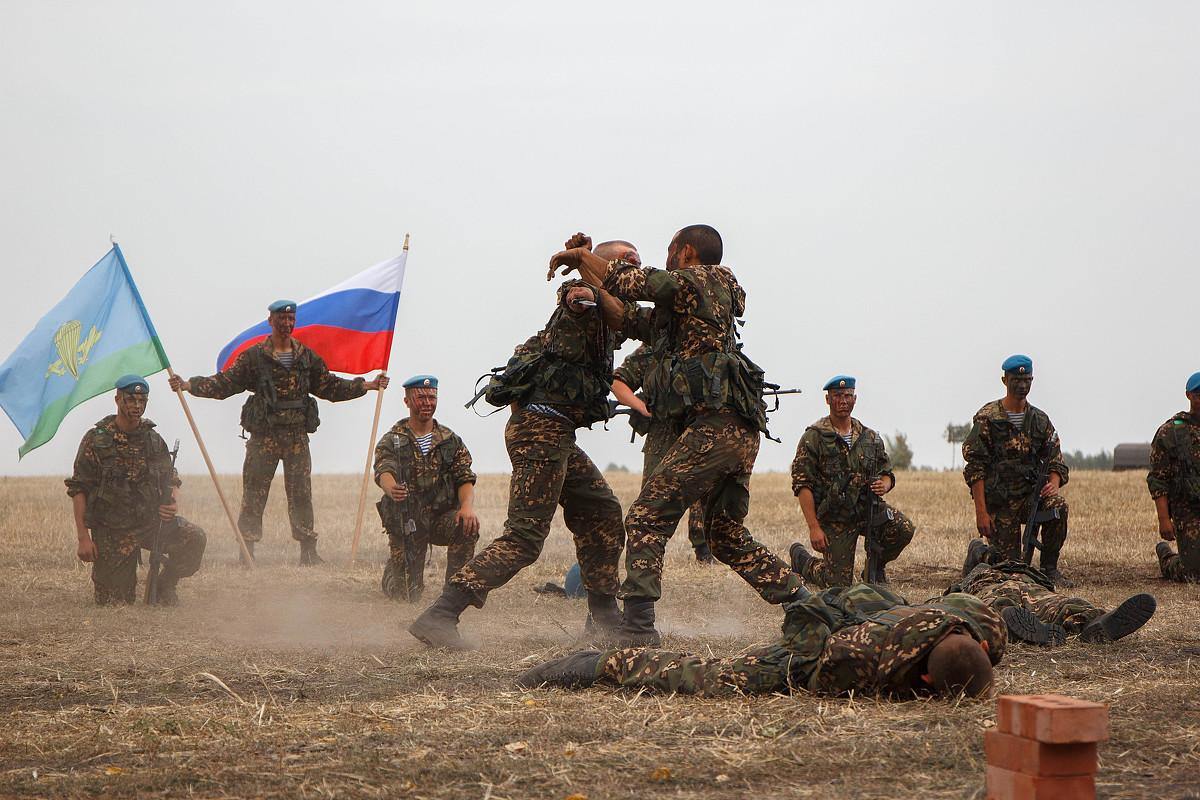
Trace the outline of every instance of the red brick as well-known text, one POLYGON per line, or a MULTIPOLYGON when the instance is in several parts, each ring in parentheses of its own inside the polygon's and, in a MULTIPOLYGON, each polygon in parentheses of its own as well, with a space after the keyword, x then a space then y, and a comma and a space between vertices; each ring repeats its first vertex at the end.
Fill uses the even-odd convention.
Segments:
POLYGON ((987 800, 1095 800, 1095 784, 1093 775, 1062 777, 1037 777, 1007 770, 990 765, 987 769, 987 800))
POLYGON ((1054 744, 1099 742, 1108 740, 1108 705, 1057 695, 1004 695, 999 698, 997 709, 997 728, 1000 732, 1054 744))
POLYGON ((990 729, 985 734, 985 751, 988 765, 1033 776, 1052 777, 1095 774, 1097 768, 1097 743, 1048 744, 990 729))

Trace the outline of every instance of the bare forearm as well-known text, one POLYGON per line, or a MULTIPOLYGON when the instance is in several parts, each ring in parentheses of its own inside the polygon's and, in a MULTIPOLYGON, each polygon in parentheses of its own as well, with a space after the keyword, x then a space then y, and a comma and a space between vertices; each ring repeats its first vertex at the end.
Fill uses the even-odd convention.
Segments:
POLYGON ((810 531, 820 527, 817 518, 814 498, 811 490, 807 488, 802 488, 798 495, 798 501, 806 523, 810 531))
POLYGON ((457 488, 458 504, 460 509, 472 509, 474 496, 474 484, 470 483, 463 483, 457 488))
POLYGON ((621 380, 614 380, 611 389, 614 396, 620 404, 627 406, 632 406, 632 401, 636 399, 636 395, 633 389, 621 380))
POLYGON ((84 520, 87 500, 86 495, 82 492, 72 496, 74 521, 77 533, 77 538, 81 541, 89 539, 90 535, 88 528, 84 520))
POLYGON ((601 288, 598 292, 599 301, 604 317, 606 325, 613 330, 621 330, 625 323, 624 312, 624 304, 619 300, 601 288))
POLYGON ((986 511, 986 502, 984 482, 980 480, 971 484, 971 494, 977 511, 986 511))
POLYGON ((1168 497, 1164 495, 1154 498, 1156 508, 1157 516, 1160 522, 1165 521, 1170 519, 1169 502, 1168 497))

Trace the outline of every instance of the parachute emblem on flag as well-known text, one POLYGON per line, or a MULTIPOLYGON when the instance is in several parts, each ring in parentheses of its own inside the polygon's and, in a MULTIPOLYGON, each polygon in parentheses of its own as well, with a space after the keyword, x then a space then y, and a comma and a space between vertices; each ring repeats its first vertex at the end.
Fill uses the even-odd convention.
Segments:
POLYGON ((80 367, 87 363, 90 352, 103 334, 93 325, 84 341, 79 342, 83 324, 78 320, 70 320, 59 327, 53 337, 56 349, 60 357, 48 367, 45 377, 70 375, 77 381, 80 367))

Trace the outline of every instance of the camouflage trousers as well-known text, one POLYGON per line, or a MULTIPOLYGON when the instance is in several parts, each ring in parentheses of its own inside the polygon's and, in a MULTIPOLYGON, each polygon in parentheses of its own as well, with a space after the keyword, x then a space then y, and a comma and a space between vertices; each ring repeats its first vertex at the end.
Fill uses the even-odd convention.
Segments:
POLYGON ((715 696, 758 693, 787 692, 794 685, 804 686, 803 675, 792 676, 791 655, 785 648, 773 644, 757 646, 738 656, 727 658, 704 658, 686 653, 646 648, 629 648, 607 651, 602 656, 599 667, 599 679, 626 688, 643 688, 659 692, 715 696))
POLYGON ((539 557, 557 507, 562 505, 565 525, 574 537, 583 586, 590 592, 614 596, 618 587, 618 565, 625 538, 620 505, 598 468, 576 444, 574 422, 522 409, 511 416, 505 431, 505 442, 512 465, 508 511, 503 533, 463 566, 448 582, 471 597, 473 606, 482 607, 490 591, 503 585, 539 557))
MULTIPOLYGON (((994 514, 994 535, 988 544, 997 551, 999 558, 1016 561, 1022 559, 1022 530, 1028 520, 1030 497, 1016 497, 994 509, 989 504, 989 511, 994 514)), ((1067 535, 1068 504, 1060 493, 1041 500, 1041 511, 1057 511, 1058 518, 1046 521, 1041 525, 1040 536, 1043 546, 1040 562, 1043 567, 1056 566, 1058 555, 1064 545, 1067 535)))
POLYGON ((665 546, 687 508, 699 500, 703 501, 708 524, 707 541, 714 557, 732 568, 768 602, 781 603, 793 596, 802 581, 774 554, 753 538, 743 524, 749 508, 749 482, 760 441, 759 433, 733 412, 721 412, 701 417, 691 424, 668 450, 626 515, 625 526, 627 532, 626 577, 619 594, 623 598, 660 599, 665 546))
MULTIPOLYGON (((847 522, 821 521, 821 528, 826 535, 827 547, 823 557, 813 557, 804 568, 802 574, 806 581, 819 587, 848 586, 855 583, 854 572, 855 553, 858 537, 866 535, 866 524, 861 522, 847 522)), ((875 532, 882 547, 882 563, 886 564, 896 559, 913 538, 916 529, 907 517, 886 503, 882 503, 875 532)))
POLYGON ((1176 544, 1179 551, 1159 560, 1162 577, 1179 582, 1200 582, 1200 516, 1180 515, 1174 519, 1176 531, 1176 544))
MULTIPOLYGON (((1103 614, 1104 610, 1081 598, 1060 594, 1035 582, 1018 577, 1027 567, 1020 559, 1006 563, 996 560, 991 567, 984 563, 976 567, 957 588, 976 597, 998 613, 1005 607, 1024 607, 1044 623, 1062 625, 1069 635, 1078 635, 1086 625, 1103 614)), ((1050 580, 1043 575, 1039 579, 1050 580)))
MULTIPOLYGON (((661 462, 676 438, 671 436, 668 428, 665 437, 653 430, 646 437, 646 443, 643 450, 642 488, 644 488, 651 475, 661 462)), ((703 501, 698 499, 688 509, 688 535, 691 546, 695 549, 707 544, 704 515, 705 509, 703 501)))
POLYGON ((382 585, 384 594, 393 599, 415 602, 420 598, 424 588, 424 567, 429 545, 445 546, 447 550, 446 583, 473 557, 479 533, 467 534, 455 520, 456 510, 452 509, 425 520, 416 520, 416 529, 410 533, 399 529, 385 528, 389 541, 390 555, 383 572, 382 585))
POLYGON ((135 602, 137 587, 137 568, 141 549, 151 549, 156 531, 162 536, 163 567, 159 574, 163 585, 173 585, 180 579, 193 575, 200 567, 206 544, 206 536, 203 530, 177 515, 171 522, 163 524, 160 533, 158 520, 138 528, 118 530, 96 527, 90 532, 98 553, 92 567, 95 602, 100 605, 131 604, 135 602))
POLYGON ((311 458, 307 434, 302 426, 285 427, 277 428, 264 434, 252 433, 247 441, 243 472, 243 495, 238 524, 243 537, 248 543, 259 542, 262 538, 262 519, 272 482, 280 461, 283 465, 284 485, 293 540, 316 540, 311 483, 311 458))

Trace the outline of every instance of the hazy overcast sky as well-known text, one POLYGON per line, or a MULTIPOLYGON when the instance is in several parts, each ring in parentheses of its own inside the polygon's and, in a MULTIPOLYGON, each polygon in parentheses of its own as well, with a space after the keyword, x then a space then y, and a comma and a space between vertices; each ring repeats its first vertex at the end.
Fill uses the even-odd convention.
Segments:
MULTIPOLYGON (((1196 345, 1200 193, 1200 5, 1191 2, 815 3, 320 3, 24 2, 0 1, 0 234, 7 291, 0 295, 0 360, 118 237, 177 372, 211 374, 218 349, 280 297, 303 299, 397 252, 407 231, 412 243, 392 362, 393 376, 432 371, 442 377, 440 420, 464 436, 482 472, 509 469, 502 442, 503 413, 483 421, 462 410, 476 378, 544 323, 554 303, 545 260, 576 230, 637 243, 647 264, 661 266, 671 234, 683 225, 704 221, 723 232, 726 259, 748 292, 745 348, 775 382, 804 388, 771 421, 783 444, 763 443, 758 469, 786 470, 802 429, 825 412, 820 385, 839 371, 859 377, 858 418, 885 433, 907 432, 919 464, 948 466, 951 452, 940 433, 1001 393, 999 364, 1014 351, 1035 359, 1033 402, 1051 414, 1067 449, 1096 450, 1149 439, 1157 425, 1184 405, 1183 384, 1200 366, 1196 345)), ((314 469, 330 473, 362 470, 373 404, 370 398, 322 408, 323 425, 313 438, 314 469)), ((18 433, 0 419, 0 474, 63 474, 86 427, 113 408, 106 395, 71 412, 54 441, 17 462, 18 433)), ((240 470, 239 399, 191 399, 221 472, 240 470)), ((204 469, 177 402, 157 376, 148 413, 168 439, 183 436, 182 471, 204 469)), ((594 461, 641 465, 624 421, 580 437, 594 461)), ((404 415, 400 391, 387 392, 385 425, 404 415)))

